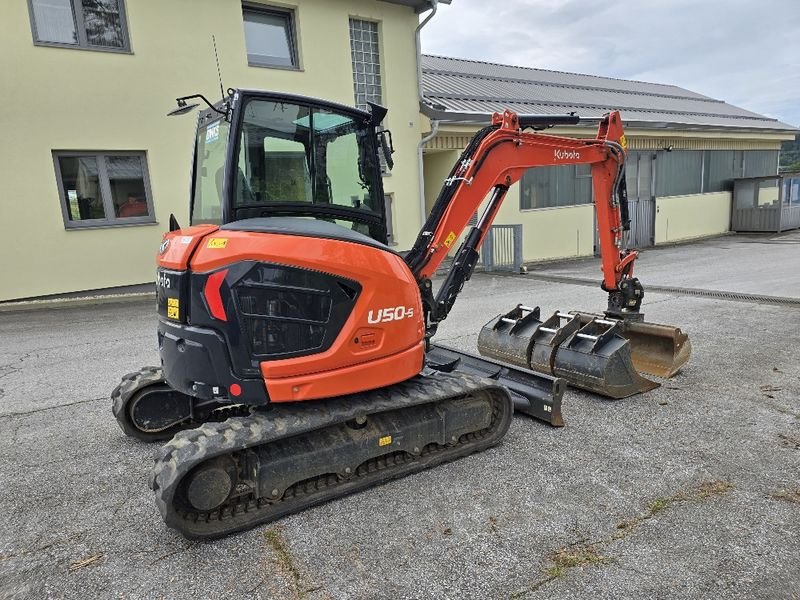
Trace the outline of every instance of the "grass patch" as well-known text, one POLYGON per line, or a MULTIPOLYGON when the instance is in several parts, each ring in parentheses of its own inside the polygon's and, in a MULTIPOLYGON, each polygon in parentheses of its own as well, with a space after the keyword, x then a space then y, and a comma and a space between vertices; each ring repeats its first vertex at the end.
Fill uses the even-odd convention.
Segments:
POLYGON ((588 546, 563 548, 549 557, 553 564, 545 570, 545 575, 552 579, 564 576, 569 569, 594 564, 603 564, 613 561, 610 557, 602 556, 594 546, 588 546))
MULTIPOLYGON (((788 448, 795 449, 800 449, 800 438, 799 438, 784 434, 778 434, 781 446, 788 448)), ((800 415, 797 416, 800 417, 800 415)))
POLYGON ((713 496, 724 495, 733 488, 732 484, 724 480, 717 480, 703 483, 694 488, 694 495, 688 499, 705 499, 713 496))
POLYGON ((787 502, 796 504, 800 504, 800 488, 796 488, 789 490, 781 490, 777 492, 770 494, 772 498, 787 502))
MULTIPOLYGON (((624 538, 633 533, 639 527, 652 518, 679 503, 705 500, 711 497, 722 495, 733 489, 733 484, 724 480, 711 480, 699 484, 689 489, 679 491, 670 496, 656 498, 648 502, 644 513, 618 523, 615 532, 604 539, 591 543, 578 544, 561 549, 551 554, 548 558, 550 563, 543 572, 543 577, 525 590, 512 594, 510 598, 521 598, 528 594, 538 590, 551 581, 565 576, 570 569, 593 564, 606 564, 614 561, 613 557, 605 556, 600 553, 600 547, 624 538)), ((788 493, 789 497, 780 497, 788 501, 800 503, 800 488, 788 493)))
POLYGON ((658 498, 648 503, 647 509, 648 513, 647 516, 648 518, 656 515, 666 509, 672 502, 673 498, 666 497, 664 498, 658 498))
MULTIPOLYGON (((299 600, 305 598, 310 593, 321 589, 321 586, 313 587, 310 588, 305 585, 302 574, 296 565, 292 555, 284 538, 280 527, 274 527, 264 532, 264 538, 272 551, 279 568, 287 575, 293 593, 292 597, 299 600)), ((257 586, 249 591, 252 593, 267 580, 262 580, 257 586)))

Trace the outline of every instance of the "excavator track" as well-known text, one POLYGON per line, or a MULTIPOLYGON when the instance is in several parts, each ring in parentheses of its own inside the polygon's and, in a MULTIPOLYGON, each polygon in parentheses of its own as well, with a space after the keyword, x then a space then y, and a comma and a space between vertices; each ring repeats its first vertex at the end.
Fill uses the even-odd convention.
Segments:
POLYGON ((488 380, 466 374, 438 372, 419 376, 390 387, 324 401, 281 405, 244 417, 235 417, 221 423, 206 423, 198 428, 180 432, 158 451, 148 484, 156 495, 156 503, 167 525, 191 539, 211 539, 225 536, 343 496, 495 446, 507 432, 513 413, 513 403, 507 389, 488 380))
POLYGON ((161 367, 145 366, 138 371, 124 375, 120 383, 111 393, 112 411, 121 429, 126 435, 147 442, 165 441, 170 439, 179 431, 196 427, 207 421, 223 421, 231 417, 247 415, 251 411, 248 407, 236 404, 216 405, 201 411, 193 410, 193 400, 171 388, 166 381, 161 367), (177 412, 170 423, 165 426, 154 426, 138 421, 133 410, 136 403, 144 395, 148 395, 160 410, 171 399, 178 398, 178 402, 184 410, 184 414, 177 412))

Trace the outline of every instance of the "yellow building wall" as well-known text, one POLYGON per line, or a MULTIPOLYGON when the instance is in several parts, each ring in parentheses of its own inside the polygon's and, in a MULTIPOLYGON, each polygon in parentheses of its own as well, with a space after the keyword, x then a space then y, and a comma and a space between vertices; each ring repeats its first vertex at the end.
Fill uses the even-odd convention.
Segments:
POLYGON ((729 231, 732 196, 732 192, 718 192, 712 193, 656 198, 655 236, 655 245, 716 235, 729 231))
POLYGON ((384 102, 390 109, 387 124, 392 131, 396 150, 394 172, 383 180, 387 192, 394 193, 393 218, 398 249, 410 248, 420 224, 417 145, 420 138, 414 33, 418 20, 412 9, 376 0, 281 0, 277 5, 295 8, 301 71, 248 67, 240 0, 127 0, 125 4, 132 54, 37 46, 33 45, 27 1, 0 1, 0 93, 15 100, 13 109, 0 111, 2 138, 0 221, 5 227, 0 269, 3 274, 0 300, 135 284, 154 280, 156 250, 171 213, 187 225, 190 167, 195 115, 167 118, 176 97, 200 91, 213 100, 220 95, 211 37, 216 35, 224 86, 269 89, 316 96, 352 105, 354 101, 348 23, 350 15, 380 22, 384 102), (52 154, 52 150, 144 150, 158 224, 86 230, 64 230, 52 154))
POLYGON ((444 184, 444 180, 448 177, 452 168, 460 155, 460 151, 454 150, 443 151, 427 152, 423 155, 424 190, 426 211, 426 215, 429 213, 438 196, 439 193, 444 184))
POLYGON ((496 224, 523 224, 523 261, 530 262, 592 255, 594 243, 594 210, 592 204, 553 208, 520 210, 520 184, 514 184, 509 190, 505 201, 495 221, 496 224))

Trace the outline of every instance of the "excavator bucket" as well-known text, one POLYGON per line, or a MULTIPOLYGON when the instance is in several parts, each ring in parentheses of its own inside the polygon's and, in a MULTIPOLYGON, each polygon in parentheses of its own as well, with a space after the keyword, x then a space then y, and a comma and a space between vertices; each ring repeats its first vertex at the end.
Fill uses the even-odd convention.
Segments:
POLYGON ((616 399, 655 389, 659 384, 642 377, 637 371, 632 358, 632 342, 622 334, 622 322, 584 314, 556 312, 546 320, 540 320, 540 309, 520 305, 511 311, 492 320, 483 327, 479 335, 478 348, 482 355, 562 378, 570 385, 616 399))
POLYGON ((579 329, 557 348, 554 363, 553 375, 562 377, 574 386, 616 399, 627 397, 659 387, 659 384, 644 378, 635 369, 631 358, 630 343, 619 332, 619 322, 602 319, 594 319, 579 329))
MULTIPOLYGON (((686 364, 691 354, 691 343, 687 335, 677 327, 643 321, 620 321, 620 334, 630 342, 630 353, 633 366, 638 372, 662 378, 671 378, 686 364)), ((576 312, 582 324, 586 324, 594 320, 604 318, 600 315, 576 312)))

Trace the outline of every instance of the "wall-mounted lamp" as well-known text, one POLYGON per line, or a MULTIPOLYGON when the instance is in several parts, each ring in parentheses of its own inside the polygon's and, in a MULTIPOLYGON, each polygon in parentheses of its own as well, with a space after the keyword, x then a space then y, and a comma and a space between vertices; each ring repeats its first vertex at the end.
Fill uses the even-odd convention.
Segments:
POLYGON ((667 152, 671 152, 673 149, 673 144, 672 146, 671 144, 664 147, 663 150, 667 152))

